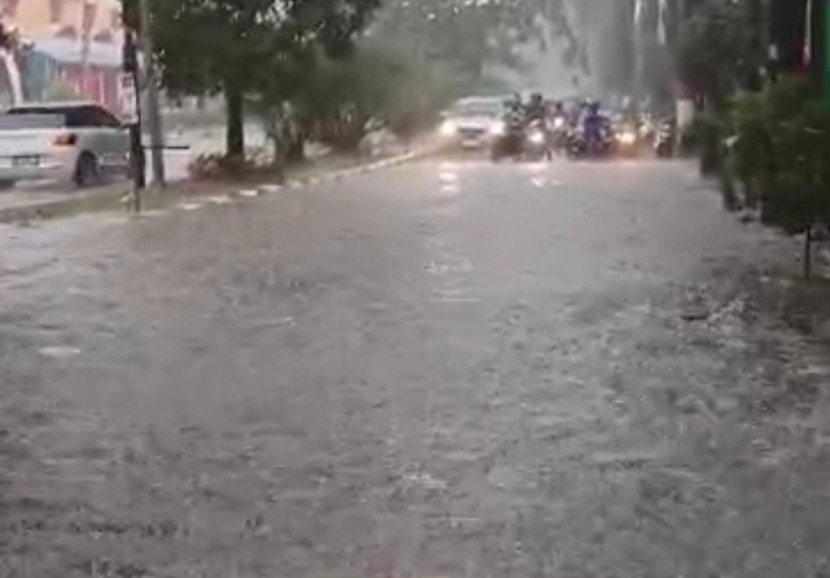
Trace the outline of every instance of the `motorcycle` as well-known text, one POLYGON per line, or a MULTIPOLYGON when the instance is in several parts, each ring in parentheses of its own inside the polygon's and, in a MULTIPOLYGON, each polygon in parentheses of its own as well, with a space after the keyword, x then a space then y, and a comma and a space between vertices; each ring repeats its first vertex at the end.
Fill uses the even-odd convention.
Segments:
POLYGON ((532 122, 527 126, 524 145, 523 156, 531 160, 538 161, 543 159, 548 160, 552 160, 552 153, 549 140, 550 142, 549 132, 543 121, 536 120, 532 122))
POLYGON ((560 115, 553 118, 551 126, 549 142, 549 147, 551 151, 561 155, 566 152, 568 148, 569 135, 570 129, 566 118, 560 115))
POLYGON ((615 133, 615 151, 617 155, 630 158, 640 155, 642 144, 641 137, 636 127, 626 125, 622 125, 615 133))
POLYGON ((515 159, 521 156, 523 146, 524 134, 524 129, 522 124, 518 119, 512 118, 507 118, 494 124, 490 132, 491 139, 490 154, 493 161, 498 161, 505 157, 511 157, 515 159))
POLYGON ((583 127, 573 127, 569 132, 567 139, 567 153, 569 157, 573 159, 592 158, 605 158, 611 153, 614 147, 613 136, 609 129, 605 129, 596 134, 589 136, 583 127))
POLYGON ((529 123, 507 120, 496 124, 492 129, 491 158, 494 162, 506 157, 511 157, 516 160, 526 159, 539 160, 543 158, 550 159, 551 153, 545 128, 543 123, 536 121, 529 123))
POLYGON ((676 137, 676 130, 673 120, 667 119, 661 122, 656 131, 654 142, 654 149, 655 153, 658 158, 669 158, 673 157, 675 153, 676 137))

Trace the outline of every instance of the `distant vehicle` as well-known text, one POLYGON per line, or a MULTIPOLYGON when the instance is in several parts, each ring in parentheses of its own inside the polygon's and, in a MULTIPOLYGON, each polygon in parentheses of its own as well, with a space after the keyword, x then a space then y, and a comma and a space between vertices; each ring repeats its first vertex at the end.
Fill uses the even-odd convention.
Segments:
POLYGON ((668 118, 661 121, 657 128, 653 144, 655 153, 658 158, 671 158, 675 153, 675 147, 677 136, 677 129, 674 119, 668 118))
POLYGON ((440 132, 449 144, 467 149, 482 149, 490 146, 492 130, 499 122, 503 113, 503 98, 495 97, 470 97, 458 101, 450 110, 444 113, 440 132))
POLYGON ((507 157, 517 160, 529 160, 534 161, 551 160, 552 153, 543 121, 536 121, 530 122, 501 120, 491 131, 493 135, 490 147, 490 158, 495 162, 507 157))
POLYGON ((13 106, 0 116, 0 188, 11 188, 17 181, 48 180, 70 182, 79 187, 95 184, 104 176, 114 174, 126 175, 129 171, 129 134, 117 117, 98 104, 89 102, 61 103, 39 103, 13 106))
POLYGON ((587 134, 583 122, 576 122, 569 131, 567 153, 570 158, 579 159, 600 159, 610 157, 614 151, 617 137, 613 128, 612 118, 600 113, 601 128, 592 138, 587 134))
POLYGON ((615 143, 614 149, 617 155, 622 157, 633 158, 640 155, 644 147, 644 140, 636 125, 632 123, 622 122, 613 131, 615 143))

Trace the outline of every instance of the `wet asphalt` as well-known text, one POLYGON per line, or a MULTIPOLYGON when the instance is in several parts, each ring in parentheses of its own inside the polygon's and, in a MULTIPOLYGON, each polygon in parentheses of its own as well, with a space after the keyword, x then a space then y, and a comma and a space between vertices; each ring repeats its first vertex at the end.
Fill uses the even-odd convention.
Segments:
POLYGON ((773 234, 736 223, 684 163, 644 161, 606 163, 494 164, 468 159, 431 159, 267 197, 131 219, 97 214, 28 228, 0 227, 0 577, 182 577, 769 578, 830 576, 830 422, 823 387, 830 372, 821 350, 763 308, 762 288, 790 282, 774 268, 792 248, 773 234))

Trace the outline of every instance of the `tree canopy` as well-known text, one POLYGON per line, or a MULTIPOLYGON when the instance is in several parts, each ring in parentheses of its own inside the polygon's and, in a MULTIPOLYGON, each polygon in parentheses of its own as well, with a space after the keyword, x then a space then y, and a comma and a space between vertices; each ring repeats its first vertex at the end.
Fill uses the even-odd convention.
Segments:
POLYGON ((153 0, 152 5, 152 23, 156 54, 164 85, 170 92, 188 94, 223 93, 228 108, 228 154, 241 156, 245 150, 242 124, 244 95, 257 87, 262 75, 270 75, 289 66, 289 62, 299 56, 307 59, 312 47, 319 47, 332 58, 348 55, 353 37, 364 27, 380 0, 212 0, 153 0))
POLYGON ((763 55, 757 53, 754 25, 749 3, 744 0, 729 2, 708 0, 697 8, 683 28, 678 51, 678 64, 680 73, 698 93, 706 97, 713 106, 718 107, 724 105, 724 100, 737 88, 746 83, 749 76, 758 69, 763 55))
POLYGON ((568 38, 572 54, 577 54, 576 41, 568 19, 565 0, 387 0, 370 30, 371 35, 387 37, 410 47, 426 59, 444 63, 456 74, 461 75, 471 82, 481 80, 488 65, 500 65, 518 69, 523 64, 519 52, 521 46, 535 41, 544 48, 551 36, 568 38))

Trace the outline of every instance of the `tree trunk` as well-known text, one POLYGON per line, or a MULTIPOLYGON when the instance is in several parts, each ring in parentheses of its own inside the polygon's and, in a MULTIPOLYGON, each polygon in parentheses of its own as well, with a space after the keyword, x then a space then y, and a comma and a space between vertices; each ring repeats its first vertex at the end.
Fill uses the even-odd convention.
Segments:
POLYGON ((302 134, 294 134, 288 145, 286 153, 286 160, 290 163, 298 163, 305 160, 305 140, 302 134))
POLYGON ((244 161, 245 150, 244 135, 244 125, 243 96, 240 90, 231 83, 227 83, 225 89, 224 97, 225 96, 227 116, 226 125, 226 154, 229 159, 237 160, 240 162, 244 161))
POLYGON ((299 163, 305 160, 305 148, 306 136, 309 132, 303 122, 299 120, 294 120, 291 124, 293 125, 288 133, 288 137, 286 145, 286 152, 285 159, 287 163, 299 163))
POLYGON ((813 227, 809 226, 805 232, 804 237, 803 271, 805 280, 810 281, 812 277, 812 269, 813 227))

